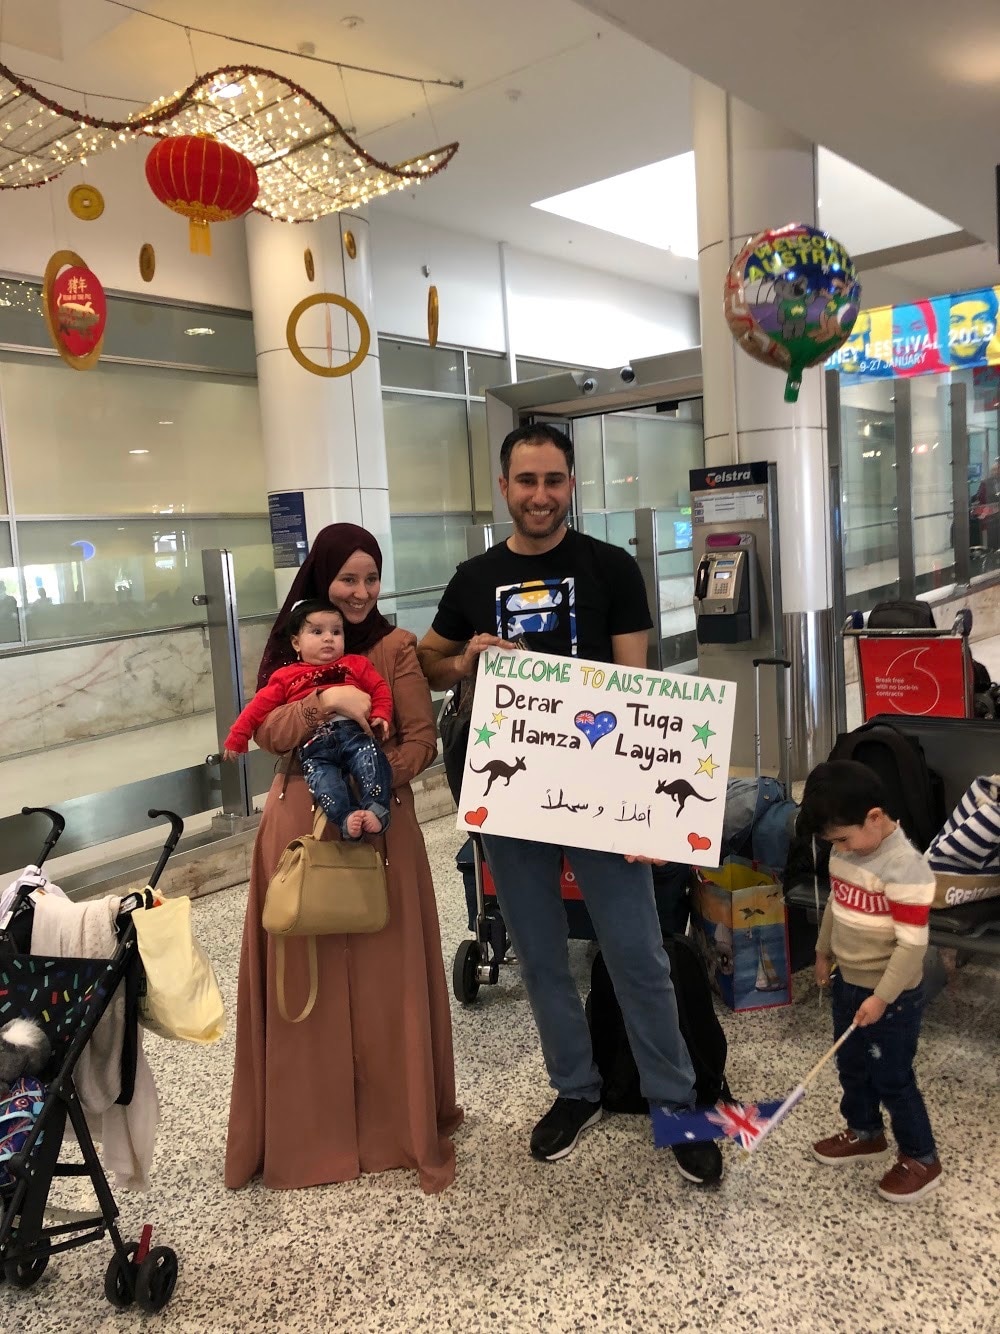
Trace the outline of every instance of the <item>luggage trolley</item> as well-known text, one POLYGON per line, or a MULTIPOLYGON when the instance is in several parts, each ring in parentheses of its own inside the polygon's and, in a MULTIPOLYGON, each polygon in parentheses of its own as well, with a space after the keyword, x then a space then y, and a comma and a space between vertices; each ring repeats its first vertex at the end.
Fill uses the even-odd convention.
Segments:
MULTIPOLYGON (((144 1225, 140 1242, 124 1243, 117 1225, 119 1213, 74 1084, 74 1067, 121 984, 125 984, 126 1034, 122 1056, 122 1104, 130 1101, 134 1084, 139 988, 143 979, 132 913, 153 903, 150 895, 183 831, 183 820, 171 811, 149 810, 149 819, 166 818, 172 827, 146 889, 123 897, 116 925, 118 944, 110 958, 50 958, 29 953, 34 910, 33 884, 22 886, 0 937, 0 1023, 19 1017, 40 1022, 52 1045, 51 1059, 42 1074, 41 1106, 19 1149, 1 1163, 5 1180, 0 1182, 0 1275, 16 1288, 29 1288, 43 1275, 51 1255, 110 1236, 114 1252, 106 1270, 104 1292, 113 1307, 124 1310, 134 1302, 145 1312, 160 1312, 173 1295, 178 1269, 177 1255, 170 1247, 150 1246, 152 1226, 144 1225), (78 1212, 49 1207, 48 1197, 54 1177, 89 1176, 100 1212, 78 1212), (68 1119, 80 1147, 84 1163, 59 1161, 68 1119)), ((63 831, 65 820, 56 810, 25 807, 21 814, 45 814, 53 824, 35 869, 39 868, 63 831)))
POLYGON ((937 629, 931 624, 887 627, 881 617, 875 618, 875 608, 866 627, 862 612, 854 611, 841 628, 844 639, 855 639, 863 723, 878 715, 932 716, 971 719, 974 715, 974 671, 969 642, 973 614, 967 609, 959 610, 950 629, 937 629))

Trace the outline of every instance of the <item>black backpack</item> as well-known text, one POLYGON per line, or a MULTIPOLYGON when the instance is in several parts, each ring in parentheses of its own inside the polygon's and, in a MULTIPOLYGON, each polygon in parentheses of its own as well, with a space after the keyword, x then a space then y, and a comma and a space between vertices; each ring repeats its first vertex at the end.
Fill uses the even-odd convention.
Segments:
MULTIPOLYGON (((695 1073, 696 1101, 699 1106, 713 1105, 720 1100, 733 1101, 725 1076, 727 1041, 714 1007, 713 996, 705 964, 693 943, 687 937, 675 936, 664 939, 677 1001, 680 1030, 690 1054, 695 1073)), ((648 1113, 648 1103, 641 1093, 639 1076, 613 985, 600 951, 592 964, 591 988, 586 1007, 595 1060, 603 1081, 602 1105, 611 1112, 648 1113)))
POLYGON ((935 629, 935 622, 932 608, 927 602, 917 599, 878 602, 870 611, 866 625, 869 630, 886 629, 935 629))
POLYGON ((852 760, 866 765, 878 775, 885 790, 887 813, 901 824, 905 833, 920 851, 925 851, 948 817, 941 777, 928 767, 922 746, 916 739, 909 738, 890 723, 873 721, 838 737, 829 757, 830 761, 852 760))

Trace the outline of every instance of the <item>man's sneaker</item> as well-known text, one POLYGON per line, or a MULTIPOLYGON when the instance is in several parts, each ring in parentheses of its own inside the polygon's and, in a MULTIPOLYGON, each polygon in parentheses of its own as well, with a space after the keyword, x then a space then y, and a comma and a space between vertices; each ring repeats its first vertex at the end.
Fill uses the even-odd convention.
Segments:
POLYGON ((532 1156, 541 1161, 558 1161, 571 1153, 582 1133, 599 1122, 602 1115, 601 1103, 587 1100, 558 1097, 549 1111, 536 1125, 532 1133, 530 1144, 532 1156))
POLYGON ((699 1185, 712 1184, 721 1180, 723 1173, 723 1163, 721 1151, 714 1141, 680 1143, 671 1146, 676 1165, 681 1175, 687 1180, 699 1185))
POLYGON ((942 1168, 938 1159, 927 1165, 905 1155, 900 1154, 897 1161, 878 1184, 877 1191, 882 1198, 895 1203, 915 1203, 940 1184, 942 1168))
POLYGON ((852 1131, 847 1130, 812 1144, 812 1152, 816 1159, 827 1165, 844 1165, 851 1162, 880 1156, 886 1152, 888 1147, 884 1132, 871 1139, 862 1138, 852 1131))

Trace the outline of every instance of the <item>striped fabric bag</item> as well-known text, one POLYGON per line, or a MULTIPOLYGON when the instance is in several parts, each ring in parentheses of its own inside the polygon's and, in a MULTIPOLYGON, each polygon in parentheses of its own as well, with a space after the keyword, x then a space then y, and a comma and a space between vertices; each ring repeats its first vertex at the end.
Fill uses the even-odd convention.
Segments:
POLYGON ((988 898, 1000 897, 1000 774, 978 777, 966 791, 947 822, 928 848, 926 855, 937 881, 933 908, 948 908, 988 898))

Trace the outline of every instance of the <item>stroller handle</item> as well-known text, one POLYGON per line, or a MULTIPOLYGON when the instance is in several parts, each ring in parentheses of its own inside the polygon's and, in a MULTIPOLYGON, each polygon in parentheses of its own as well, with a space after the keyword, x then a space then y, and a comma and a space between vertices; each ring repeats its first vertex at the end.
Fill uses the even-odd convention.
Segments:
POLYGON ((184 830, 184 823, 181 817, 172 811, 156 809, 150 809, 147 813, 150 819, 166 818, 170 822, 171 828, 160 856, 148 883, 150 889, 155 887, 166 864, 173 850, 176 846, 184 830))
POLYGON ((46 838, 36 864, 40 868, 64 831, 65 825, 65 818, 58 812, 49 808, 24 806, 21 811, 22 815, 42 814, 50 820, 51 828, 46 838))

